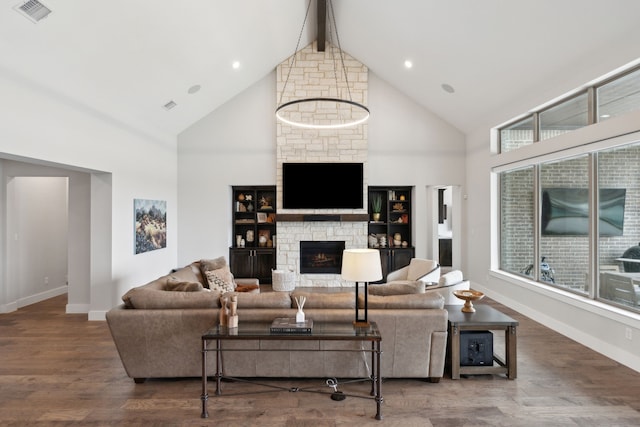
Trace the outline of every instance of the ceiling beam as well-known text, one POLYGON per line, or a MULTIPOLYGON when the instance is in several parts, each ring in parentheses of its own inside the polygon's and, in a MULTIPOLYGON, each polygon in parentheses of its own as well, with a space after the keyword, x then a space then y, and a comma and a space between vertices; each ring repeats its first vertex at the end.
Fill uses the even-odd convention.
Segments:
POLYGON ((326 43, 326 0, 317 0, 317 52, 324 52, 326 43))

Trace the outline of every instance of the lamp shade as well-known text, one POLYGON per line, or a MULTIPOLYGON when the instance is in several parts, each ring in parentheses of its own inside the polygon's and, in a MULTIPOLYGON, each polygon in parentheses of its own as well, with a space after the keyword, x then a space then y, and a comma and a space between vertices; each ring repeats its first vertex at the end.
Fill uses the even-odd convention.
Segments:
POLYGON ((343 251, 341 276, 344 280, 358 282, 372 282, 382 279, 382 272, 380 255, 378 250, 374 249, 347 249, 343 251))

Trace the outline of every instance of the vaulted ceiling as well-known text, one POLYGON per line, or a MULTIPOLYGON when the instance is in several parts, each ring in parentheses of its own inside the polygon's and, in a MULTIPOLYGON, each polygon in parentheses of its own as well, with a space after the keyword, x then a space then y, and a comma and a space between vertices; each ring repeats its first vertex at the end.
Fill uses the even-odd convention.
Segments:
MULTIPOLYGON (((36 24, 12 10, 21 0, 0 0, 0 75, 150 134, 170 139, 271 72, 282 61, 293 54, 307 6, 307 0, 112 0, 101 2, 86 0, 41 0, 53 13, 36 24), (169 111, 162 107, 171 100, 177 105, 169 111), (199 84, 200 90, 190 95, 189 89, 199 84)), ((370 71, 465 133, 506 120, 516 111, 522 112, 640 57, 640 2, 636 0, 599 0, 333 0, 342 49, 368 66, 370 71), (442 89, 443 84, 453 87, 453 94, 442 89), (413 63, 412 69, 404 66, 406 59, 413 63)), ((306 46, 317 37, 315 0, 299 46, 306 46)))

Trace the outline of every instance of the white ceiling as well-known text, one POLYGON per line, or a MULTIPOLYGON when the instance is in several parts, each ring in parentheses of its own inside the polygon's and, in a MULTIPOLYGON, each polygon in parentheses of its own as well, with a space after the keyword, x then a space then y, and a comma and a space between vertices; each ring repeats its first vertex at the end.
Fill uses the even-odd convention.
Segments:
MULTIPOLYGON (((0 0, 0 74, 153 135, 170 139, 272 71, 281 62, 294 52, 308 0, 112 0, 99 2, 92 0, 41 0, 54 12, 35 25, 12 9, 22 0, 0 0), (167 112, 162 106, 172 99, 178 106, 167 112), (203 89, 190 95, 187 90, 198 83, 203 89), (236 60, 242 65, 236 71, 231 65, 236 60)), ((342 49, 368 66, 372 72, 465 133, 506 120, 516 111, 523 112, 640 57, 640 1, 632 0, 396 0, 333 0, 342 49), (442 90, 443 82, 456 88, 453 95, 442 90), (402 63, 409 58, 415 66, 407 70, 402 63)), ((300 46, 306 45, 315 39, 315 0, 300 46)))

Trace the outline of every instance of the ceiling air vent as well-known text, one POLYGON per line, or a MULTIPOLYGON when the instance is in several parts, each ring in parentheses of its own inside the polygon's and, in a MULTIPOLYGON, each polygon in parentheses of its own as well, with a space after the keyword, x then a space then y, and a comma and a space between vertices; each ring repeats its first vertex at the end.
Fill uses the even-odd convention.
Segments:
POLYGON ((175 107, 177 105, 173 100, 168 102, 163 106, 166 110, 169 110, 175 107))
POLYGON ((30 0, 17 5, 13 9, 33 22, 36 23, 45 18, 51 13, 51 10, 43 4, 36 0, 30 0))

